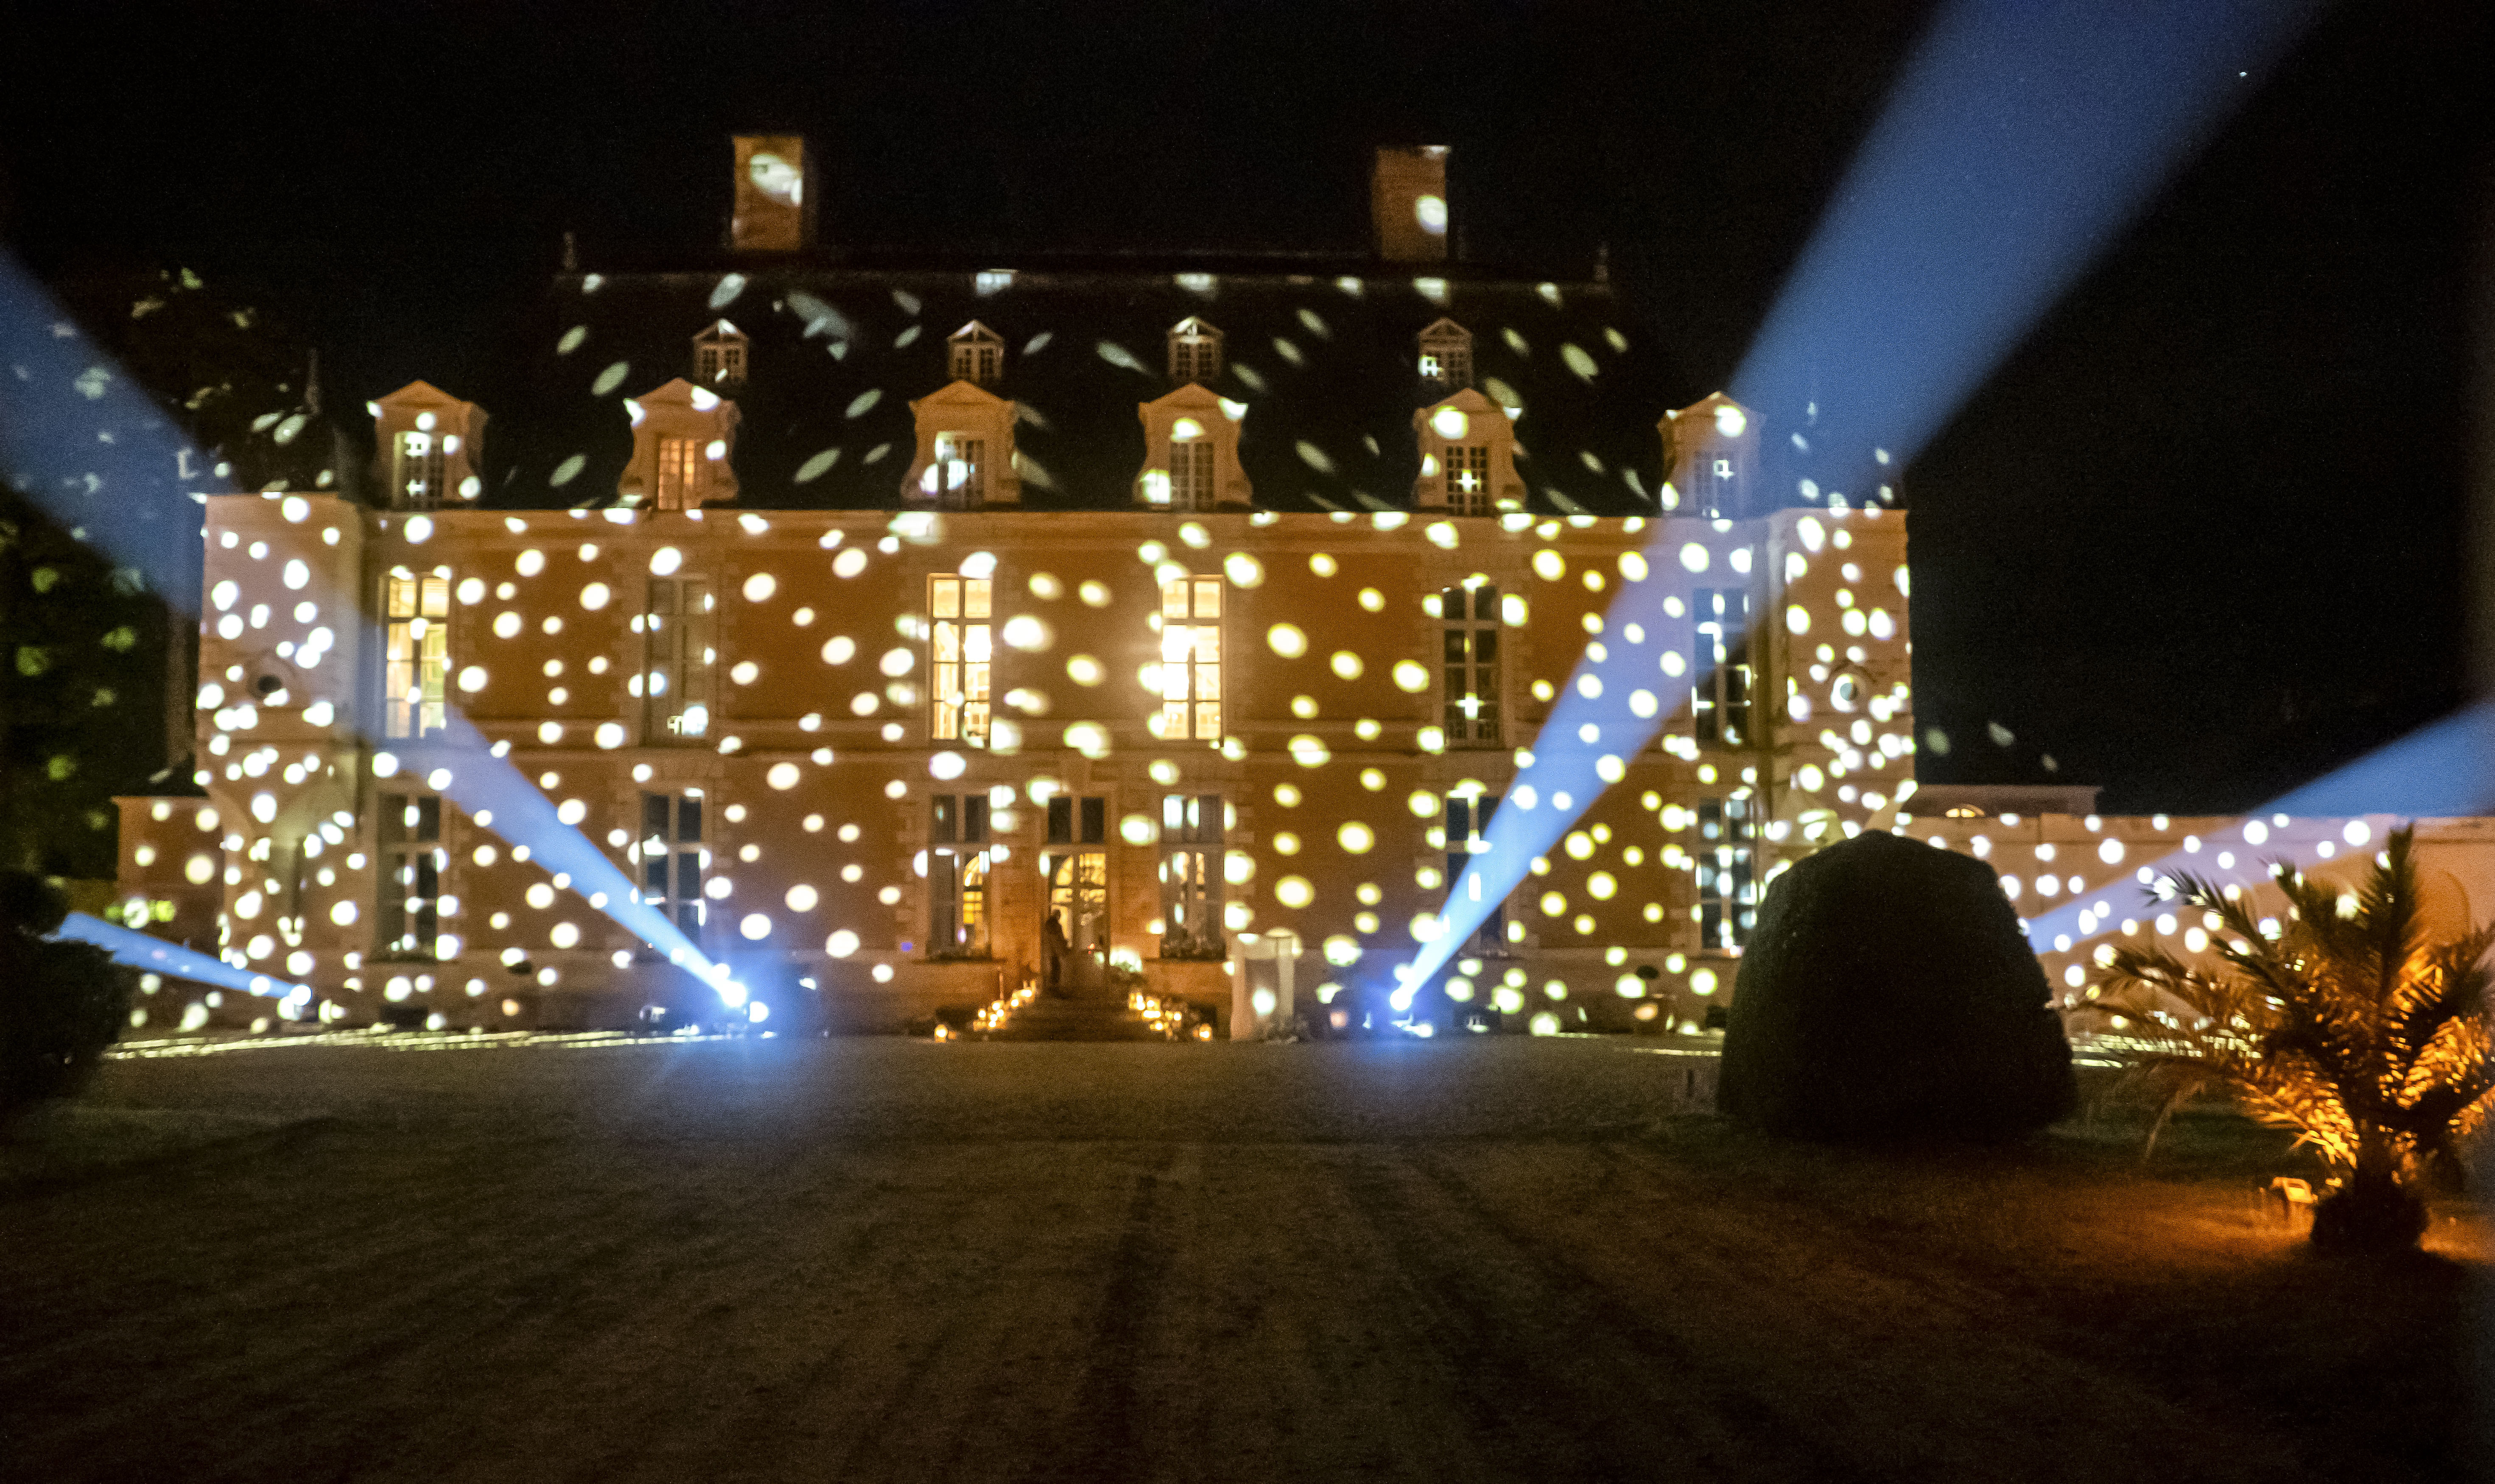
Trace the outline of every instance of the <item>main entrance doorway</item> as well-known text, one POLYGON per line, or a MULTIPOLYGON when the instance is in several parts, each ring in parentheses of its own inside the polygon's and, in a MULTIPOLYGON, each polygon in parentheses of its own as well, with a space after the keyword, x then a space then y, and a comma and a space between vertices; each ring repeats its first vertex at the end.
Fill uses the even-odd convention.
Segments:
POLYGON ((1056 916, 1067 938, 1062 989, 1069 994, 1096 988, 1103 983, 1109 934, 1106 851, 1077 850, 1042 853, 1041 867, 1048 883, 1048 912, 1056 916))

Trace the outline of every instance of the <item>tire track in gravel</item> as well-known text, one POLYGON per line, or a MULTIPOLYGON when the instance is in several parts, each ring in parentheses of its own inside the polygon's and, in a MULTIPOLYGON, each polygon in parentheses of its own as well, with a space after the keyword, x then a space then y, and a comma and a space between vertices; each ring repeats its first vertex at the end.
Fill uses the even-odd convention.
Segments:
POLYGON ((1494 1145, 1461 1166, 1444 1147, 1416 1152, 1414 1167, 1557 1286, 1572 1284, 1617 1296, 1617 1323, 1679 1345, 1699 1344, 1725 1383, 1773 1401, 1776 1427, 1905 1478, 2047 1481, 2155 1476, 2276 1481, 2303 1476, 2292 1454, 2267 1438, 2234 1432, 2176 1407, 2135 1382, 2041 1345, 2042 1316, 1965 1283, 1952 1272, 1903 1256, 1878 1270, 1863 1265, 1851 1245, 1814 1239, 1806 1216, 1749 1198, 1731 1204, 1648 1150, 1619 1146, 1494 1145), (1655 1292, 1658 1252, 1668 1252, 1677 1282, 1669 1297, 1655 1292))

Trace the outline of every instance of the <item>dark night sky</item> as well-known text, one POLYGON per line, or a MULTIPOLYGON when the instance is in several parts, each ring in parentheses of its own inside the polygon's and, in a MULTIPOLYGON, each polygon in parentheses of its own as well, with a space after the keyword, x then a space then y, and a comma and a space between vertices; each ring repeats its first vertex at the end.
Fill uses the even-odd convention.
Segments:
MULTIPOLYGON (((0 99, 0 231, 42 270, 176 261, 255 283, 280 316, 322 345, 333 405, 348 406, 419 376, 492 404, 511 325, 574 230, 590 267, 606 252, 714 246, 727 181, 724 135, 743 128, 802 130, 820 156, 824 236, 841 244, 1020 253, 1072 249, 1361 249, 1369 145, 1396 140, 1455 144, 1454 203, 1470 258, 1582 274, 1600 239, 1675 373, 1654 405, 1680 406, 1726 383, 1926 14, 1913 4, 1014 6, 727 6, 326 4, 167 22, 162 8, 0 6, 0 35, 50 38, 19 51, 0 99)), ((2463 692, 2462 496, 2469 477, 2470 284, 2495 271, 2478 241, 2495 173, 2495 28, 2481 0, 2338 6, 1913 466, 1918 711, 1956 744, 1920 763, 1927 781, 2041 780, 2050 752, 2064 780, 2106 784, 2109 810, 2236 810, 2456 705, 2463 692)))

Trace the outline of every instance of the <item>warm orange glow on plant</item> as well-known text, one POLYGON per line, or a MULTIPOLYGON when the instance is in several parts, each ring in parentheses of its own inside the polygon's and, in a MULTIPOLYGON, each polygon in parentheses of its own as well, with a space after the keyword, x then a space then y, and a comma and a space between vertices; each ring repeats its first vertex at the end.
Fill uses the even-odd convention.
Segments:
POLYGON ((2314 1241, 2323 1247, 2370 1248, 2413 1246, 2424 1224, 2422 1191, 2460 1177, 2459 1142, 2483 1124, 2495 1099, 2486 1011, 2495 921, 2444 940, 2430 937, 2422 919, 2410 828, 2395 832, 2354 902, 2345 908, 2337 888, 2280 863, 2273 875, 2290 910, 2265 937, 2247 892, 2232 898, 2213 881, 2178 875, 2169 888, 2187 905, 2216 916, 2221 926, 2210 954, 2223 968, 2179 961, 2163 947, 2113 947, 2081 1008, 2128 1020, 2161 1046, 2137 1070, 2171 1083, 2158 1123, 2194 1093, 2216 1082, 2233 1087, 2261 1121, 2293 1129, 2348 1174, 2317 1209, 2314 1241))

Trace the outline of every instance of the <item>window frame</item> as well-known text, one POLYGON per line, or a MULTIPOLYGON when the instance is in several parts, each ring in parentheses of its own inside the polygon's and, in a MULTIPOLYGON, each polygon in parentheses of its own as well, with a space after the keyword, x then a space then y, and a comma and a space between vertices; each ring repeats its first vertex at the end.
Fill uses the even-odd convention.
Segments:
MULTIPOLYGON (((1503 797, 1486 791, 1468 796, 1448 796, 1442 802, 1442 831, 1447 861, 1446 899, 1452 905, 1460 885, 1465 882, 1472 858, 1489 852, 1488 831, 1503 797)), ((1473 952, 1505 953, 1509 947, 1505 900, 1489 903, 1470 942, 1473 952)), ((1469 878, 1471 901, 1480 902, 1478 876, 1469 878)))
POLYGON ((412 429, 401 431, 394 445, 394 506, 401 510, 425 510, 439 509, 444 500, 447 454, 445 436, 429 430, 412 429))
POLYGON ((714 583, 707 575, 682 573, 649 578, 642 614, 644 661, 640 676, 644 708, 643 744, 708 743, 716 719, 718 665, 718 603, 714 583), (688 728, 682 724, 696 705, 702 713, 697 726, 688 728), (697 614, 680 611, 693 597, 703 604, 697 614), (703 653, 698 662, 691 658, 692 647, 698 642, 703 653), (661 602, 662 592, 669 597, 664 606, 661 602))
POLYGON ((1757 865, 1758 811, 1755 797, 1734 795, 1700 799, 1697 815, 1702 849, 1696 862, 1697 918, 1702 950, 1722 951, 1746 947, 1755 930, 1759 892, 1757 865))
POLYGON ((1500 590, 1497 584, 1485 582, 1469 587, 1459 584, 1440 590, 1440 655, 1437 669, 1441 695, 1441 723, 1449 749, 1494 749, 1503 746, 1503 646, 1500 636, 1500 590))
POLYGON ((421 740, 447 731, 451 578, 445 572, 418 572, 395 568, 380 577, 384 641, 380 650, 379 701, 385 740, 421 740))
POLYGON ((1221 793, 1163 794, 1158 873, 1162 927, 1159 956, 1165 959, 1210 960, 1227 956, 1227 933, 1224 921, 1225 802, 1221 793))
POLYGON ((443 839, 442 801, 438 795, 401 790, 380 791, 375 845, 374 957, 391 961, 433 961, 439 957, 441 885, 449 862, 443 839))
POLYGON ((930 795, 927 871, 929 916, 924 951, 927 957, 942 959, 985 959, 992 956, 994 852, 991 847, 991 801, 985 792, 930 795))
POLYGON ((940 509, 971 510, 986 503, 986 439, 962 430, 944 430, 935 434, 930 469, 935 476, 936 487, 926 496, 940 509), (956 480, 956 465, 961 473, 956 480))
POLYGON ((703 484, 702 439, 661 436, 654 438, 655 476, 652 482, 657 510, 684 510, 699 505, 703 484))
POLYGON ((1747 748, 1756 729, 1753 712, 1758 689, 1751 655, 1752 602, 1749 588, 1695 588, 1691 601, 1692 738, 1702 746, 1747 748))
POLYGON ((1491 485, 1491 447, 1487 444, 1445 444, 1440 450, 1444 501, 1450 513, 1470 516, 1494 514, 1494 503, 1491 485), (1467 476, 1475 481, 1471 488, 1464 488, 1462 482, 1467 476))
POLYGON ((638 870, 638 892, 642 902, 660 909, 689 940, 698 943, 707 920, 707 880, 713 854, 705 838, 706 790, 698 787, 688 786, 673 789, 642 789, 640 829, 631 846, 631 857, 638 870))
POLYGON ((994 716, 994 578, 953 573, 929 574, 929 623, 927 642, 930 738, 983 750, 990 746, 994 716))
POLYGON ((1217 747, 1223 738, 1222 623, 1225 579, 1219 576, 1189 575, 1167 580, 1162 585, 1160 651, 1161 704, 1155 735, 1165 742, 1202 741, 1217 747))

